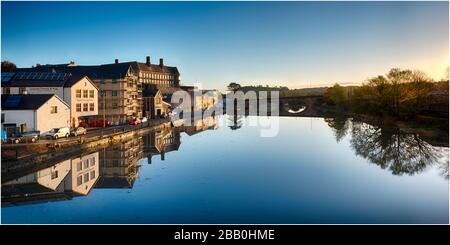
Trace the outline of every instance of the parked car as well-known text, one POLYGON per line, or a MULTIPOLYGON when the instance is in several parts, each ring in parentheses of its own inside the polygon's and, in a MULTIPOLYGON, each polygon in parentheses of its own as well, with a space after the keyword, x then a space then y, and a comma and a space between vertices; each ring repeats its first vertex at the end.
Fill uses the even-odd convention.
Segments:
POLYGON ((143 117, 140 119, 141 123, 147 122, 148 121, 147 117, 143 117))
POLYGON ((56 139, 64 137, 68 138, 70 134, 70 129, 67 127, 63 127, 59 128, 54 128, 48 132, 43 135, 47 138, 51 138, 56 139))
POLYGON ((88 132, 87 131, 84 127, 78 127, 71 130, 71 135, 76 136, 80 135, 84 135, 88 132))
POLYGON ((110 126, 113 124, 109 121, 107 120, 106 119, 104 124, 103 120, 98 120, 100 121, 95 121, 90 123, 89 126, 92 127, 103 127, 104 125, 106 126, 110 126))
POLYGON ((141 120, 139 118, 135 117, 133 117, 133 118, 129 120, 129 125, 137 125, 141 123, 141 120))
POLYGON ((24 143, 29 142, 34 143, 38 141, 40 137, 40 131, 27 131, 29 132, 25 132, 21 133, 17 136, 10 137, 8 138, 9 142, 17 144, 20 143, 24 143))

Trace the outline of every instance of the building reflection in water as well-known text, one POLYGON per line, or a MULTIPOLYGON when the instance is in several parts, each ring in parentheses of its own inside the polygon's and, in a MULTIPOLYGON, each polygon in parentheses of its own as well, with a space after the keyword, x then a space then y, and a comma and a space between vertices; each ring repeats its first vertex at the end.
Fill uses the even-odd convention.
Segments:
POLYGON ((87 195, 96 183, 99 177, 99 152, 90 153, 90 154, 68 159, 60 162, 50 167, 45 168, 4 183, 2 183, 2 206, 27 204, 72 199, 74 196, 87 195))
POLYGON ((137 137, 105 148, 99 151, 100 165, 100 174, 101 176, 95 188, 132 188, 135 181, 138 175, 139 167, 138 161, 143 157, 143 144, 142 137, 137 137))
POLYGON ((107 188, 132 188, 138 176, 140 167, 139 160, 146 158, 150 164, 153 156, 160 155, 161 160, 165 160, 165 154, 178 150, 181 144, 181 133, 184 132, 190 136, 206 130, 217 129, 217 118, 212 116, 192 123, 191 126, 185 126, 174 128, 169 127, 159 130, 106 147, 96 152, 70 158, 57 163, 50 167, 33 172, 2 184, 2 206, 19 205, 49 202, 54 201, 69 200, 74 197, 88 195, 93 187, 100 189, 107 188))

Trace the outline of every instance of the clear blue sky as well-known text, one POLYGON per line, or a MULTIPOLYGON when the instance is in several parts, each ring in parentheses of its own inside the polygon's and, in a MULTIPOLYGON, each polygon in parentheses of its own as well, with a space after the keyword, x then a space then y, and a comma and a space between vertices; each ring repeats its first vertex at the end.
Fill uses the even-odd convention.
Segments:
POLYGON ((1 44, 2 60, 9 60, 21 67, 28 67, 37 63, 65 63, 72 60, 79 64, 97 64, 112 63, 116 57, 122 61, 145 60, 145 56, 150 55, 153 63, 163 56, 167 65, 175 65, 180 69, 183 84, 202 83, 204 88, 217 88, 223 90, 227 83, 286 85, 292 87, 303 87, 335 83, 356 83, 378 74, 382 74, 392 67, 420 69, 437 79, 443 77, 448 66, 449 27, 447 2, 341 2, 199 2, 195 3, 119 2, 2 2, 1 44))

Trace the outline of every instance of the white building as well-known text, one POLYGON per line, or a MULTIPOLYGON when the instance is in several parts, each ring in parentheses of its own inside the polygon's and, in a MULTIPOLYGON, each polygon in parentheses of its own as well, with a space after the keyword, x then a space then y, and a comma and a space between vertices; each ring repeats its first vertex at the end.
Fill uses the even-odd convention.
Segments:
POLYGON ((71 73, 39 72, 20 71, 10 77, 9 81, 2 81, 2 94, 54 94, 61 98, 69 105, 70 111, 70 127, 76 127, 88 123, 94 116, 98 114, 98 89, 94 83, 86 76, 82 75, 75 75, 71 73))
POLYGON ((41 134, 50 130, 53 128, 66 127, 70 125, 70 112, 69 105, 57 96, 53 94, 34 94, 30 95, 2 95, 1 100, 2 131, 4 129, 9 137, 19 131, 40 131, 41 134))

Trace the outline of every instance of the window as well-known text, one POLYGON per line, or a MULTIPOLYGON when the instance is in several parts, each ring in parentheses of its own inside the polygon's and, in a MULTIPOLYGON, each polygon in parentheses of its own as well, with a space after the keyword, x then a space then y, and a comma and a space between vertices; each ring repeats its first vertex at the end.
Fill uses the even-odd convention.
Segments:
POLYGON ((21 87, 20 89, 19 87, 19 94, 26 94, 27 93, 26 88, 21 87))
POLYGON ((91 167, 95 165, 96 159, 94 158, 93 157, 90 161, 90 165, 91 167))
POLYGON ((106 91, 101 91, 101 97, 105 97, 106 95, 106 91))
POLYGON ((4 87, 2 88, 3 90, 3 94, 10 94, 10 88, 8 87, 4 87))
POLYGON ((118 103, 116 102, 112 102, 112 107, 113 109, 117 109, 118 107, 118 103))
POLYGON ((81 103, 77 103, 76 106, 76 110, 77 112, 81 112, 81 103))
POLYGON ((85 183, 89 181, 89 173, 86 173, 84 176, 84 181, 85 183))
POLYGON ((76 92, 76 98, 81 98, 81 90, 77 89, 76 92))
POLYGON ((117 91, 113 90, 112 92, 111 90, 111 95, 113 96, 117 96, 118 92, 117 94, 117 91))
POLYGON ((84 103, 83 106, 83 111, 88 111, 88 103, 84 103))
POLYGON ((81 161, 77 163, 77 171, 81 171, 82 169, 82 162, 81 161))
POLYGON ((89 111, 94 111, 94 103, 90 103, 89 106, 89 111))
POLYGON ((88 90, 83 90, 83 98, 88 98, 88 90))
POLYGON ((117 79, 112 79, 112 83, 114 84, 117 83, 117 79))
POLYGON ((89 92, 89 96, 90 98, 94 98, 94 90, 90 90, 89 92))
POLYGON ((82 176, 81 175, 77 177, 77 186, 78 186, 82 185, 83 181, 82 180, 82 176))
POLYGON ((51 108, 50 113, 53 114, 57 114, 57 106, 51 106, 51 108))
POLYGON ((101 79, 100 82, 100 84, 105 84, 105 79, 101 79))
POLYGON ((89 160, 87 159, 88 160, 84 160, 83 163, 83 168, 85 169, 89 167, 89 160))
POLYGON ((90 174, 90 178, 91 180, 95 178, 95 171, 91 171, 90 174))
POLYGON ((55 172, 51 172, 51 178, 52 180, 58 178, 58 171, 53 171, 55 172))

